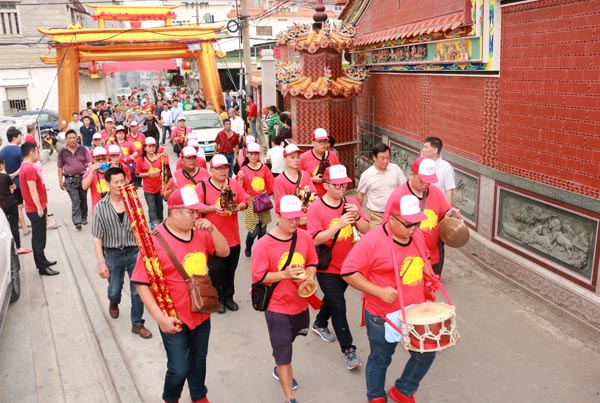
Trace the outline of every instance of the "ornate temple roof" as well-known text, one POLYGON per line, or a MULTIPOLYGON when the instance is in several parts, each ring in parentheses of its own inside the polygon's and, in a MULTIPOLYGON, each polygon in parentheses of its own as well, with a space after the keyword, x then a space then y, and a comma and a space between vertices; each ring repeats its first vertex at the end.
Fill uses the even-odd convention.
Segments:
POLYGON ((339 52, 351 46, 356 34, 356 30, 354 25, 345 23, 335 24, 328 20, 323 23, 322 28, 313 29, 311 25, 306 23, 302 24, 295 23, 286 30, 279 33, 276 40, 277 45, 286 45, 293 51, 306 51, 313 54, 320 49, 327 48, 333 48, 339 52))
POLYGON ((278 66, 276 74, 276 78, 283 95, 300 96, 310 99, 316 96, 324 96, 328 95, 348 97, 361 92, 363 84, 368 75, 368 71, 364 68, 350 67, 344 70, 344 76, 333 79, 329 68, 325 68, 324 75, 314 80, 301 74, 300 70, 292 64, 278 66))

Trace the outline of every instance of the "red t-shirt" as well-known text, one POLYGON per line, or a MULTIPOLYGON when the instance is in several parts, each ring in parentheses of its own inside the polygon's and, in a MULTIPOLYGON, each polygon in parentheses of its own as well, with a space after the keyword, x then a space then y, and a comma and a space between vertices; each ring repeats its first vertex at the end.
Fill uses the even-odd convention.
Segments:
POLYGON ((133 149, 133 150, 138 152, 138 156, 141 156, 145 143, 146 136, 142 133, 140 132, 139 131, 134 139, 129 133, 127 136, 127 141, 132 145, 133 149))
MULTIPOLYGON (((273 237, 270 233, 259 239, 255 249, 251 264, 252 278, 253 283, 257 282, 263 279, 268 272, 275 272, 280 271, 287 260, 290 251, 292 239, 283 240, 273 237)), ((282 279, 275 289, 267 309, 272 312, 293 315, 298 314, 308 309, 308 304, 306 299, 297 295, 297 286, 292 279, 282 279)), ((309 266, 316 266, 318 259, 312 238, 306 231, 299 229, 296 231, 297 237, 295 248, 290 264, 303 264, 306 269, 309 266)))
MULTIPOLYGON (((284 171, 274 179, 274 188, 275 210, 277 212, 279 212, 279 203, 281 198, 286 195, 294 195, 298 187, 297 181, 293 182, 289 179, 284 171)), ((312 193, 316 193, 316 189, 309 173, 305 171, 301 171, 302 173, 301 183, 299 187, 301 192, 306 186, 310 187, 312 193)))
POLYGON ((205 169, 198 167, 197 172, 192 177, 194 181, 193 181, 185 176, 182 169, 177 169, 174 173, 172 179, 168 183, 166 187, 167 191, 171 189, 176 185, 178 188, 189 187, 195 188, 194 180, 198 184, 200 181, 208 179, 210 176, 209 172, 205 169))
POLYGON ((131 161, 133 157, 132 157, 136 150, 132 143, 126 140, 124 142, 120 143, 119 143, 115 140, 116 141, 108 142, 106 145, 107 150, 110 145, 115 144, 119 146, 121 150, 121 156, 120 161, 123 162, 127 162, 131 161))
POLYGON ((257 117, 257 107, 255 103, 253 102, 251 102, 248 106, 247 113, 248 119, 253 119, 257 117))
MULTIPOLYGON (((431 263, 434 264, 438 263, 440 259, 438 247, 438 239, 439 223, 446 213, 451 207, 442 192, 436 186, 430 186, 423 211, 428 218, 420 223, 420 228, 423 232, 428 249, 431 256, 431 263)), ((397 189, 390 195, 390 199, 397 196, 398 192, 401 196, 406 195, 414 195, 407 182, 397 189)), ((383 216, 383 223, 389 220, 389 207, 387 204, 383 216)))
POLYGON ((34 136, 27 134, 25 137, 24 142, 29 142, 35 144, 36 146, 38 145, 36 140, 35 140, 34 136))
MULTIPOLYGON (((155 227, 163 236, 184 268, 188 275, 199 274, 208 274, 207 259, 209 255, 214 253, 214 245, 208 232, 195 230, 191 240, 183 240, 174 236, 165 228, 163 223, 155 227)), ((158 259, 166 282, 167 288, 173 301, 178 317, 188 328, 193 329, 209 318, 209 314, 191 312, 191 304, 188 286, 156 238, 152 237, 153 243, 158 255, 158 259)), ((149 285, 148 273, 143 258, 140 253, 130 281, 149 285)))
POLYGON ((92 182, 89 189, 90 189, 92 208, 92 214, 96 204, 101 200, 104 195, 109 192, 108 184, 104 177, 104 173, 88 170, 84 173, 83 180, 91 174, 93 177, 92 182))
POLYGON ((192 129, 189 127, 185 127, 185 130, 181 129, 178 126, 173 129, 172 128, 171 137, 173 139, 181 136, 181 138, 173 142, 184 146, 188 145, 187 144, 187 135, 191 133, 192 129))
MULTIPOLYGON (((162 168, 161 157, 157 158, 153 161, 151 161, 146 157, 144 158, 138 158, 136 165, 136 175, 140 175, 142 173, 147 173, 151 171, 156 171, 161 172, 162 168)), ((143 190, 144 192, 153 194, 160 193, 162 189, 162 180, 161 175, 157 175, 152 177, 150 176, 142 178, 143 190)), ((168 165, 168 160, 164 162, 168 165)))
MULTIPOLYGON (((357 272, 361 273, 367 280, 381 287, 389 286, 397 289, 390 243, 388 236, 389 224, 378 226, 364 235, 361 239, 352 249, 343 264, 340 275, 351 274, 357 272)), ((428 262, 428 253, 422 232, 417 229, 408 244, 403 245, 393 240, 393 251, 396 257, 400 273, 400 279, 402 286, 403 301, 405 306, 425 302, 423 278, 424 267, 428 262)), ((400 309, 400 303, 397 299, 389 305, 377 297, 363 292, 365 309, 375 315, 382 316, 400 309)))
MULTIPOLYGON (((228 212, 223 215, 219 215, 215 213, 209 213, 204 216, 214 224, 227 240, 230 247, 236 246, 240 244, 240 239, 238 217, 237 212, 228 212)), ((198 184, 196 187, 196 191, 201 202, 208 206, 220 206, 221 189, 215 186, 210 179, 205 180, 206 188, 206 197, 205 197, 202 185, 198 184)), ((230 189, 234 193, 236 202, 238 205, 243 202, 248 203, 248 195, 240 185, 234 180, 228 179, 230 189)))
MULTIPOLYGON (((197 157, 197 166, 202 168, 207 169, 207 164, 205 160, 206 159, 200 158, 202 157, 197 157)), ((177 161, 176 166, 176 170, 182 169, 182 158, 179 158, 177 161)))
MULTIPOLYGON (((343 201, 336 207, 330 206, 321 198, 311 204, 308 210, 307 217, 307 229, 313 238, 320 232, 324 231, 337 224, 342 214, 344 205, 343 201)), ((339 274, 344 260, 352 248, 354 237, 352 225, 348 225, 341 229, 333 249, 331 262, 328 269, 322 272, 335 274, 339 274)), ((367 219, 359 204, 354 198, 347 197, 346 202, 357 206, 361 219, 367 219)), ((335 234, 324 244, 330 247, 335 234)))
MULTIPOLYGON (((312 150, 300 154, 300 169, 309 172, 312 177, 316 176, 321 160, 317 158, 314 154, 312 150)), ((323 157, 324 158, 329 161, 329 165, 335 165, 340 164, 339 160, 336 154, 327 151, 323 157)), ((316 190, 319 197, 323 196, 326 192, 322 183, 320 184, 315 184, 316 190)))
POLYGON ((112 132, 108 133, 105 128, 100 131, 100 133, 104 142, 104 144, 108 144, 108 143, 116 140, 116 131, 114 128, 112 132))
POLYGON ((217 135, 215 139, 215 144, 218 145, 218 153, 233 153, 235 146, 239 145, 239 137, 237 133, 233 132, 232 136, 228 137, 224 131, 220 131, 217 135))
POLYGON ((243 166, 240 170, 244 173, 243 182, 243 188, 251 197, 255 197, 265 192, 272 195, 274 186, 274 178, 270 170, 262 162, 260 168, 255 170, 247 165, 243 166))
POLYGON ((20 167, 19 175, 21 186, 21 191, 25 206, 25 212, 36 212, 37 208, 34 204, 28 184, 29 181, 35 181, 36 188, 42 209, 47 208, 47 195, 45 186, 40 172, 31 164, 27 162, 23 162, 20 167))

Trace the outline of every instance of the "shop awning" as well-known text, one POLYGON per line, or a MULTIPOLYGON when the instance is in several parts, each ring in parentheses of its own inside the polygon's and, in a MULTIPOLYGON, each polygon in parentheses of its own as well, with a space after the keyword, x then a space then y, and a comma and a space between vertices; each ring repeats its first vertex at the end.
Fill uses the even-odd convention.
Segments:
POLYGON ((104 74, 108 74, 116 72, 141 71, 150 71, 169 70, 178 69, 174 59, 169 60, 151 60, 137 61, 115 62, 102 62, 102 71, 104 74))
POLYGON ((467 25, 464 11, 461 11, 449 14, 416 22, 401 25, 391 28, 364 34, 359 34, 352 44, 355 46, 362 46, 397 39, 410 37, 437 32, 443 32, 450 29, 455 29, 461 26, 467 25))

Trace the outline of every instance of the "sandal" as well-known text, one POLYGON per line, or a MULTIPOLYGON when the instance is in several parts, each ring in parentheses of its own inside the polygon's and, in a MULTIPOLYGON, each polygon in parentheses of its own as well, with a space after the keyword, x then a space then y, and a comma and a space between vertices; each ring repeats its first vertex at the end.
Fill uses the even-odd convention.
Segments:
POLYGON ((47 226, 47 230, 51 230, 56 229, 60 227, 60 224, 53 224, 49 226, 47 226))
POLYGON ((19 248, 18 250, 17 248, 17 253, 18 255, 27 254, 32 252, 32 250, 30 249, 19 248))

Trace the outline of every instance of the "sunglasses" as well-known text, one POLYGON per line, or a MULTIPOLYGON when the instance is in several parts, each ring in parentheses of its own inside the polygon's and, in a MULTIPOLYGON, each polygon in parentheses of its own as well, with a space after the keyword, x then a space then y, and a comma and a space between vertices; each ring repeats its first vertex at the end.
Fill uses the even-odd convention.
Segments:
POLYGON ((411 223, 413 224, 407 224, 402 221, 397 217, 393 215, 389 215, 401 224, 407 229, 409 229, 417 226, 420 225, 421 222, 411 223))
POLYGON ((339 190, 347 188, 348 184, 348 183, 339 184, 335 184, 331 182, 328 181, 324 183, 326 183, 331 186, 332 186, 337 190, 339 190))

